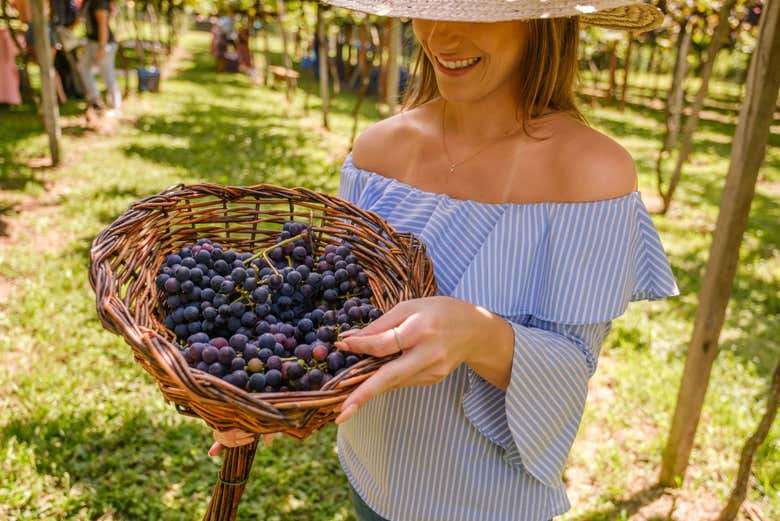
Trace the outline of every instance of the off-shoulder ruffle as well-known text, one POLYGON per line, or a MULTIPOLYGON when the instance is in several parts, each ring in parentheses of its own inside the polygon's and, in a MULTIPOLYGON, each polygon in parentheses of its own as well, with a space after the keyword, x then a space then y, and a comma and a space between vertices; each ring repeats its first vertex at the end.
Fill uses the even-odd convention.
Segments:
POLYGON ((586 202, 482 203, 424 191, 399 181, 356 167, 349 153, 342 168, 339 195, 365 209, 377 212, 400 231, 415 233, 425 244, 433 263, 440 293, 469 301, 504 316, 532 315, 547 321, 571 324, 606 322, 624 313, 630 301, 655 300, 680 294, 657 232, 638 192, 607 200, 586 202))

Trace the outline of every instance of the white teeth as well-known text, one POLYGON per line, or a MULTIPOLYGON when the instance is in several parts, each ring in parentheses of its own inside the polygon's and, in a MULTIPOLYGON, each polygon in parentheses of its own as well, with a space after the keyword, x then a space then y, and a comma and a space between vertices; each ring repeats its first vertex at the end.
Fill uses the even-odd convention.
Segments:
POLYGON ((467 67, 477 62, 481 58, 477 57, 478 58, 473 58, 468 60, 446 61, 437 58, 440 64, 442 64, 445 68, 452 69, 458 69, 467 67))

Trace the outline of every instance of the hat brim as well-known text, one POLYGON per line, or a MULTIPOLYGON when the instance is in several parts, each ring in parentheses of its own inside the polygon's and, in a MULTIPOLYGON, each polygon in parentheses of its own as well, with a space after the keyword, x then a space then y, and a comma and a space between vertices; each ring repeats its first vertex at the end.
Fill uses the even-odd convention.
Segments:
POLYGON ((617 30, 626 30, 639 33, 651 30, 660 26, 664 18, 663 12, 655 6, 634 0, 592 0, 590 5, 583 5, 581 0, 549 0, 543 3, 509 2, 480 2, 457 0, 446 2, 395 0, 322 0, 326 4, 381 16, 450 21, 491 22, 579 16, 582 22, 590 25, 617 30))

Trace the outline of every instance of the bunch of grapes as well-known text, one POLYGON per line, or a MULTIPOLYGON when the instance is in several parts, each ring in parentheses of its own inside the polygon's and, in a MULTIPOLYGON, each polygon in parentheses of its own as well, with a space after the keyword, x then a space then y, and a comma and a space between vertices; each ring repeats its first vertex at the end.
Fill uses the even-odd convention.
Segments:
POLYGON ((204 238, 167 256, 157 275, 156 284, 166 295, 166 327, 173 331, 184 346, 181 353, 191 367, 205 371, 245 390, 260 392, 319 389, 331 379, 359 361, 361 356, 339 352, 333 345, 341 331, 363 327, 383 314, 370 303, 371 292, 367 276, 348 246, 328 244, 315 261, 312 237, 305 223, 290 221, 285 223, 273 247, 257 254, 227 250, 216 242, 204 238))

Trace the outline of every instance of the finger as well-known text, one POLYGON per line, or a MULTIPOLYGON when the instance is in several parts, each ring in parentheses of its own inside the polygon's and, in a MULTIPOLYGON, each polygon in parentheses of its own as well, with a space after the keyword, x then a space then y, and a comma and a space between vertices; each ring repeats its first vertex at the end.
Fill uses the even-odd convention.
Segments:
POLYGON ((347 338, 353 335, 357 334, 363 330, 361 329, 350 329, 339 333, 339 338, 342 339, 347 338))
POLYGON ((378 318, 372 321, 366 326, 360 329, 346 331, 341 335, 343 339, 347 337, 353 338, 366 335, 373 335, 391 329, 400 324, 407 318, 410 313, 408 302, 401 302, 382 315, 378 318))
POLYGON ((421 315, 415 312, 408 316, 399 324, 388 329, 369 335, 354 335, 334 343, 337 348, 348 352, 365 354, 380 357, 390 355, 411 348, 420 341, 421 333, 424 329, 421 325, 423 319, 421 315))
POLYGON ((402 356, 385 364, 373 375, 366 380, 353 391, 343 403, 341 407, 341 412, 335 421, 338 425, 345 422, 364 404, 375 396, 402 386, 401 384, 412 382, 414 375, 418 373, 422 356, 414 351, 406 351, 402 356))
POLYGON ((218 442, 214 442, 214 443, 211 447, 208 452, 208 455, 212 457, 217 456, 222 452, 223 448, 222 444, 218 442))
POLYGON ((395 339, 395 332, 391 329, 377 334, 356 337, 354 336, 334 343, 337 349, 353 353, 357 353, 381 357, 393 354, 399 352, 398 344, 395 339))
POLYGON ((265 448, 270 447, 278 435, 277 433, 271 433, 273 434, 269 434, 263 435, 263 441, 265 448))

